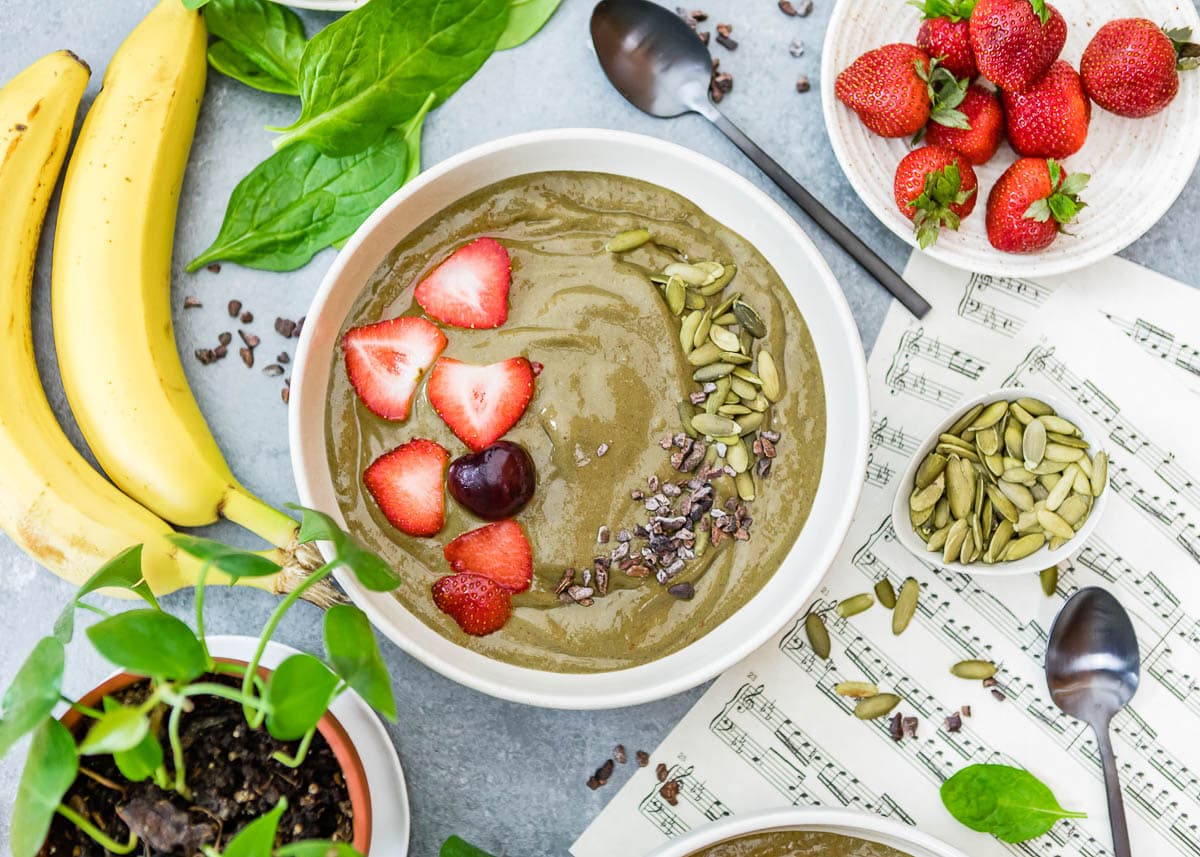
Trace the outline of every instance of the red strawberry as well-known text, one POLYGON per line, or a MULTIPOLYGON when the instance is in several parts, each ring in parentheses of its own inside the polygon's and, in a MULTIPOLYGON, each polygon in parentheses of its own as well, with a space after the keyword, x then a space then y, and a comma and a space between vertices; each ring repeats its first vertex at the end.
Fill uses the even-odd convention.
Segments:
POLYGON ((951 229, 958 229, 961 218, 966 217, 973 210, 976 200, 977 180, 971 165, 956 151, 939 146, 925 146, 914 150, 903 158, 896 171, 894 185, 895 200, 900 211, 914 222, 915 233, 922 248, 926 248, 935 242, 943 225, 951 229))
POLYGON ((987 202, 986 222, 989 241, 999 250, 1016 253, 1030 253, 1046 248, 1085 205, 1077 196, 1091 177, 1082 173, 1067 175, 1057 161, 1038 158, 1022 158, 1010 166, 993 187, 987 202))
POLYGON ((1162 31, 1151 21, 1141 18, 1128 18, 1108 22, 1099 29, 1083 53, 1080 66, 1083 85, 1089 96, 1104 109, 1121 116, 1139 118, 1155 114, 1163 109, 1174 99, 1179 87, 1178 71, 1200 67, 1200 45, 1188 43, 1191 36, 1190 28, 1162 31))
POLYGON ((366 470, 363 475, 365 485, 388 520, 401 531, 414 536, 432 536, 442 529, 445 521, 443 472, 450 456, 443 447, 431 440, 416 438, 379 457, 366 470))
POLYGON ((1058 57, 1065 43, 1067 30, 1065 21, 1056 8, 1042 0, 978 0, 970 18, 970 40, 979 71, 1002 90, 1021 91, 1043 74, 1058 57))
POLYGON ((465 633, 475 636, 485 636, 501 629, 511 614, 511 595, 487 578, 471 574, 456 574, 442 577, 432 585, 433 600, 438 608, 453 618, 465 633))
POLYGON ((447 324, 458 327, 484 329, 497 328, 506 322, 508 310, 507 301, 511 280, 511 260, 505 248, 492 238, 483 237, 461 247, 434 269, 415 289, 414 298, 430 316, 447 324))
POLYGON ((993 91, 972 83, 958 109, 966 116, 969 128, 962 129, 931 122, 926 129, 926 142, 930 145, 946 146, 960 152, 966 161, 974 165, 984 164, 993 157, 1004 137, 1004 114, 999 97, 993 91))
POLYGON ((441 331, 427 320, 415 317, 400 317, 349 330, 342 339, 342 346, 348 377, 357 394, 369 410, 384 419, 402 420, 408 417, 411 401, 419 380, 446 347, 447 341, 441 331))
POLYGON ((487 578, 508 591, 521 592, 529 588, 533 574, 533 559, 531 546, 520 524, 513 520, 504 520, 484 526, 460 535, 445 546, 443 553, 454 572, 474 574, 487 578))
POLYGON ((1009 143, 1018 154, 1029 157, 1064 158, 1078 151, 1086 141, 1091 112, 1091 103, 1083 89, 1079 74, 1065 61, 1055 61, 1045 74, 1022 92, 1002 92, 1009 143))
POLYGON ((448 358, 441 359, 431 372, 427 387, 427 394, 434 409, 460 439, 474 451, 479 452, 504 435, 523 414, 533 395, 534 376, 530 362, 522 356, 485 366, 471 364, 448 358))
POLYGON ((910 0, 910 4, 919 9, 925 15, 917 35, 916 45, 929 56, 939 58, 943 66, 958 78, 974 78, 978 72, 969 37, 969 19, 976 0, 910 0))
POLYGON ((919 131, 929 119, 931 106, 928 83, 930 58, 915 46, 906 44, 890 44, 864 53, 838 75, 835 85, 835 97, 855 112, 870 130, 884 137, 907 137, 919 131))

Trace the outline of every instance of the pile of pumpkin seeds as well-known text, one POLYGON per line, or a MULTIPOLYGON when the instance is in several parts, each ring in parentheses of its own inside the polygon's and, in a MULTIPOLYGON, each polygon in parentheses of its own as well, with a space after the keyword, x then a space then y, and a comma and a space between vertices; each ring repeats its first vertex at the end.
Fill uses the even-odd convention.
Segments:
POLYGON ((1011 401, 1000 400, 972 407, 938 438, 936 448, 919 464, 909 502, 911 524, 931 552, 940 551, 945 562, 989 564, 1024 559, 1046 545, 1053 551, 1067 542, 1083 525, 1107 483, 1107 458, 1103 450, 1092 456, 1079 428, 1038 399, 1026 397, 1011 401))
MULTIPOLYGON (((768 332, 761 315, 736 290, 725 294, 738 270, 732 262, 689 260, 686 254, 667 245, 655 245, 676 258, 660 270, 649 274, 649 280, 659 289, 670 312, 680 319, 679 342, 693 371, 697 389, 678 405, 683 430, 692 438, 706 440, 705 464, 711 469, 726 471, 739 498, 747 502, 755 500, 757 479, 769 475, 779 435, 769 430, 771 406, 783 396, 779 367, 770 351, 760 342, 768 332)), ((639 228, 620 232, 604 246, 609 253, 627 253, 654 241, 651 231, 639 228)))

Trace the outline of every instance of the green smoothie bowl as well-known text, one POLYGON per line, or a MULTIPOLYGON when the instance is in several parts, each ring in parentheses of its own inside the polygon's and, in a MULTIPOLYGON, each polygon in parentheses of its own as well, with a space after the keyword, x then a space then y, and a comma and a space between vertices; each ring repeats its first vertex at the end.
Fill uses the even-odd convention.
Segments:
POLYGON ((831 271, 796 223, 763 193, 727 168, 689 150, 640 135, 587 129, 531 133, 478 146, 427 171, 382 205, 347 244, 326 276, 305 322, 291 387, 289 442, 301 502, 324 511, 395 566, 405 581, 395 593, 370 593, 348 577, 341 583, 377 626, 409 653, 453 680, 496 696, 528 704, 565 708, 614 708, 664 697, 708 680, 761 645, 801 609, 835 556, 852 519, 865 467, 869 419, 865 362, 854 322, 831 271))

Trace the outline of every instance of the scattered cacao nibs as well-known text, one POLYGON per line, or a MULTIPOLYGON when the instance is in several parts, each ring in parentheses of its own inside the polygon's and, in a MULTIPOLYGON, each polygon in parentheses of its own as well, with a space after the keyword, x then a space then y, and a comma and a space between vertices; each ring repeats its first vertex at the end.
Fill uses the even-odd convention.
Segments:
POLYGON ((800 58, 806 52, 806 44, 801 39, 793 39, 789 45, 789 52, 792 57, 800 58))
POLYGON ((213 349, 196 349, 194 353, 198 361, 203 365, 208 365, 215 361, 217 358, 213 349))
POLYGON ((732 24, 724 23, 718 23, 716 27, 718 34, 727 37, 731 35, 733 28, 732 24))
POLYGON ((711 35, 709 31, 698 31, 697 35, 702 44, 706 46, 709 44, 711 35))
POLYGON ((219 274, 221 270, 221 265, 218 263, 212 263, 206 266, 206 270, 214 274, 219 274))
POLYGON ((660 762, 656 767, 655 771, 657 779, 661 783, 666 782, 668 775, 668 769, 665 763, 660 762))
POLYGON ((720 73, 714 76, 712 84, 717 90, 723 93, 729 93, 733 87, 733 79, 731 74, 727 73, 720 73))
POLYGON ((282 375, 285 371, 282 366, 275 364, 271 364, 263 368, 263 373, 271 377, 277 377, 282 375))
POLYGON ((681 600, 691 600, 695 594, 694 586, 689 582, 683 582, 670 586, 667 591, 671 595, 681 600))
POLYGON ((252 313, 248 311, 243 311, 239 317, 241 322, 245 324, 249 324, 253 322, 254 317, 252 313))
POLYGON ((601 443, 597 448, 595 454, 597 458, 603 457, 608 452, 610 448, 609 444, 605 443, 601 443))
POLYGON ((797 16, 797 11, 794 5, 788 0, 779 0, 778 5, 779 9, 786 15, 793 17, 797 16))
POLYGON ((960 708, 960 712, 962 716, 967 718, 971 717, 972 710, 970 705, 964 705, 960 708))
POLYGON ((644 492, 639 489, 633 489, 630 494, 632 500, 637 501, 642 500, 645 496, 644 492))
POLYGON ((276 356, 276 361, 281 364, 286 364, 290 362, 290 358, 287 352, 282 352, 276 356))
POLYGON ((281 399, 286 406, 289 402, 290 398, 290 386, 286 386, 281 389, 281 399))
POLYGON ((807 76, 802 75, 798 79, 796 85, 796 91, 799 93, 804 93, 810 91, 811 87, 811 84, 807 76))
POLYGON ((590 789, 594 791, 599 789, 604 784, 594 777, 590 777, 587 781, 586 785, 590 789))
POLYGON ((902 728, 904 737, 909 738, 916 738, 919 721, 918 717, 906 717, 902 719, 902 728))
POLYGON ((274 328, 279 335, 286 339, 291 338, 296 329, 296 322, 282 317, 276 317, 274 324, 274 328))
POLYGON ((956 733, 960 731, 962 727, 962 718, 958 712, 954 712, 945 718, 945 727, 947 732, 956 733))
POLYGON ((260 343, 260 338, 255 334, 249 333, 244 330, 239 329, 238 334, 246 346, 251 349, 256 348, 260 343))
POLYGON ((611 776, 614 770, 614 760, 610 758, 605 761, 596 771, 594 775, 597 780, 599 780, 602 785, 606 783, 611 776))
POLYGON ((194 296, 185 296, 183 305, 185 309, 190 309, 199 308, 203 306, 200 300, 194 296))
POLYGON ((606 568, 597 568, 596 573, 596 585, 597 593, 602 597, 607 595, 609 590, 609 570, 606 568))
POLYGON ((725 35, 718 33, 716 38, 716 42, 730 51, 735 51, 738 46, 738 42, 735 40, 725 35))
POLYGON ((672 806, 678 806, 678 797, 681 786, 680 779, 673 779, 663 784, 659 791, 663 799, 672 806))
POLYGON ((231 344, 232 340, 232 334, 229 332, 223 332, 219 334, 218 339, 219 343, 223 346, 227 346, 231 344))
POLYGON ((620 529, 616 534, 616 540, 620 543, 627 543, 631 541, 632 537, 632 533, 627 529, 620 529))
POLYGON ((582 606, 591 606, 594 602, 592 596, 594 592, 593 588, 586 586, 572 585, 567 587, 566 591, 560 596, 560 600, 566 599, 582 606))
POLYGON ((990 677, 982 680, 983 687, 988 688, 994 688, 998 683, 994 677, 990 677))
POLYGON ((301 334, 306 318, 302 316, 297 322, 295 331, 293 335, 295 338, 299 338, 301 334))
POLYGON ((893 741, 898 742, 904 737, 903 726, 903 716, 898 712, 889 719, 889 734, 893 741))
POLYGON ((598 530, 596 541, 600 544, 605 544, 609 542, 611 535, 610 528, 606 525, 601 525, 598 530))
POLYGON ((649 569, 646 565, 638 564, 634 564, 628 568, 625 572, 627 576, 640 579, 648 577, 649 569))
POLYGON ((796 7, 799 17, 807 17, 813 12, 813 0, 801 0, 796 7))
POLYGON ((531 361, 530 365, 534 376, 536 377, 540 375, 544 369, 544 365, 540 362, 536 361, 531 361))
POLYGON ((228 352, 228 347, 224 344, 223 344, 212 350, 214 354, 217 359, 222 359, 226 357, 228 352))
POLYGON ((554 591, 556 595, 561 595, 573 584, 576 571, 573 567, 565 569, 561 578, 554 591))
POLYGON ((254 364, 254 358, 252 349, 247 347, 239 348, 239 353, 243 362, 247 368, 252 368, 254 364))
POLYGON ((636 762, 638 766, 643 768, 648 766, 650 759, 649 754, 639 749, 635 754, 636 762))
POLYGON ((705 22, 709 17, 707 13, 701 10, 692 10, 690 13, 690 17, 697 22, 705 22))
POLYGON ((997 688, 993 688, 991 691, 992 696, 998 701, 1003 702, 1006 698, 1005 694, 997 688))
POLYGON ((627 762, 627 754, 624 745, 619 744, 614 747, 613 756, 617 763, 624 764, 627 762))
POLYGON ((689 394, 689 400, 692 405, 701 405, 707 400, 707 394, 701 391, 697 391, 689 394))
POLYGON ((230 300, 227 307, 229 316, 236 318, 241 314, 242 304, 239 300, 234 300, 230 300))
POLYGON ((777 431, 773 430, 769 430, 761 432, 761 436, 773 443, 778 444, 781 438, 781 434, 777 431))

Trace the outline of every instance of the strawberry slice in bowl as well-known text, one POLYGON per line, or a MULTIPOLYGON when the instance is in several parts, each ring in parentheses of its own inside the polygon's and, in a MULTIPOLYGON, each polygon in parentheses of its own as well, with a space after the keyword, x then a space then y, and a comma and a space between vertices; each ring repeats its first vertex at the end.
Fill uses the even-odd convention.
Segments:
POLYGON ((439 578, 432 586, 433 601, 440 610, 453 618, 465 633, 475 636, 485 636, 501 629, 511 614, 511 594, 488 578, 473 574, 460 573, 439 578))
POLYGON ((352 329, 344 335, 341 343, 348 377, 358 396, 372 413, 389 420, 403 420, 408 417, 412 399, 421 378, 435 362, 447 345, 447 339, 437 327, 425 319, 414 317, 399 317, 352 329))
POLYGON ((461 535, 444 546, 443 553, 454 572, 475 574, 489 579, 504 589, 516 593, 523 592, 531 586, 533 574, 533 558, 531 546, 521 525, 512 519, 489 524, 461 535))
POLYGON ((417 285, 413 297, 429 316, 451 326, 476 329, 491 329, 503 325, 507 319, 508 309, 507 301, 511 282, 511 260, 506 249, 492 238, 483 237, 461 247, 441 263, 417 285))
POLYGON ((450 454, 438 443, 422 438, 416 438, 379 457, 364 471, 363 480, 369 492, 389 522, 398 529, 409 535, 420 537, 432 536, 441 530, 445 522, 444 473, 450 454))
POLYGON ((442 358, 434 367, 427 384, 427 394, 432 407, 448 426, 472 451, 479 452, 503 436, 522 416, 532 398, 534 387, 534 373, 530 362, 525 357, 515 357, 508 360, 488 365, 470 364, 450 358, 442 358))

